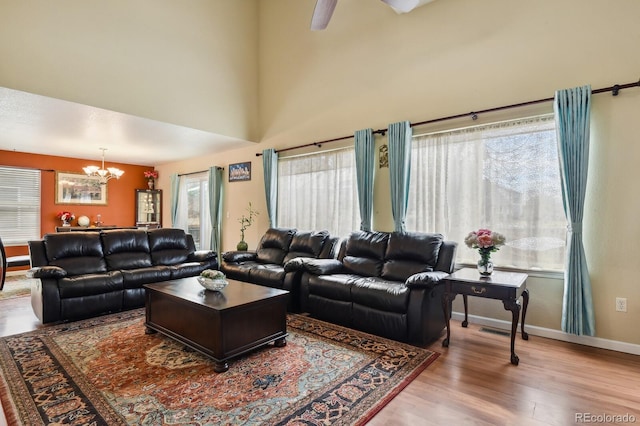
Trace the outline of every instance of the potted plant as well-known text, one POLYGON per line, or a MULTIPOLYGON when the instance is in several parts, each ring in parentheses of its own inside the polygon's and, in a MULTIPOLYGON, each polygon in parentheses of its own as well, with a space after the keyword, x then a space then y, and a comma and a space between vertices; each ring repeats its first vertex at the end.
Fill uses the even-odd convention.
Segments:
POLYGON ((240 231, 241 233, 241 241, 237 245, 237 251, 246 251, 248 248, 248 244, 244 240, 245 235, 244 234, 245 230, 253 223, 254 219, 259 213, 255 210, 252 209, 251 201, 247 209, 248 215, 243 215, 238 220, 241 225, 240 231))

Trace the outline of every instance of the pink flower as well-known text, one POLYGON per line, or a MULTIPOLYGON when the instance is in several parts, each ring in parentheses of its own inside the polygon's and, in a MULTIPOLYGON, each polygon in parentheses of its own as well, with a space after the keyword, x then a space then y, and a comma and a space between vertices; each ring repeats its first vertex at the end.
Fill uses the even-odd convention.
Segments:
POLYGON ((148 179, 157 179, 158 177, 158 171, 154 170, 149 170, 151 171, 144 171, 144 177, 148 179))
POLYGON ((482 248, 486 248, 490 247, 494 245, 494 243, 489 230, 489 233, 478 233, 477 242, 478 246, 482 248))
POLYGON ((501 234, 482 227, 480 230, 470 232, 465 239, 465 243, 469 248, 480 249, 491 249, 491 251, 497 251, 499 246, 505 245, 506 238, 501 234))

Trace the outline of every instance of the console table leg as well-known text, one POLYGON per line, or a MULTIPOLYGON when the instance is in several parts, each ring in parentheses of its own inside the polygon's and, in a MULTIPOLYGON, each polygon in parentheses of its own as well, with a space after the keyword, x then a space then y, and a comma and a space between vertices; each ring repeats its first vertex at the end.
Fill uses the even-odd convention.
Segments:
POLYGON ((274 346, 277 347, 282 347, 286 346, 286 340, 285 338, 281 338, 274 341, 274 346))
POLYGON ((463 300, 465 317, 464 321, 462 323, 462 327, 465 327, 465 329, 468 325, 468 301, 467 296, 465 293, 463 296, 463 300))
POLYGON ((444 317, 446 325, 446 338, 442 342, 443 347, 449 347, 450 331, 450 327, 451 305, 451 298, 449 290, 451 285, 445 284, 447 286, 444 293, 442 297, 442 305, 444 317))
POLYGON ((528 305, 529 301, 529 293, 528 289, 525 289, 522 294, 523 300, 522 312, 521 325, 521 335, 523 340, 528 340, 529 336, 527 332, 526 333, 524 328, 525 324, 525 319, 528 305))
POLYGON ((511 363, 518 366, 519 359, 515 352, 515 337, 517 330, 518 321, 520 317, 520 306, 519 301, 509 300, 503 300, 503 304, 506 310, 512 311, 512 315, 511 340, 510 344, 511 348, 511 363))

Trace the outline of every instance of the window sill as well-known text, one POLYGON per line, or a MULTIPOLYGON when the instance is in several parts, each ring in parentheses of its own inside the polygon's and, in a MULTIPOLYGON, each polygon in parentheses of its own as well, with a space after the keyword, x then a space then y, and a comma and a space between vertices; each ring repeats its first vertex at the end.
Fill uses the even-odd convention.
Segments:
MULTIPOLYGON (((509 272, 517 272, 524 273, 531 277, 550 279, 559 280, 564 280, 564 271, 551 270, 531 269, 522 269, 510 267, 495 267, 494 270, 504 271, 509 272)), ((472 268, 476 268, 475 264, 460 263, 456 263, 454 269, 456 270, 460 269, 464 267, 472 268)))

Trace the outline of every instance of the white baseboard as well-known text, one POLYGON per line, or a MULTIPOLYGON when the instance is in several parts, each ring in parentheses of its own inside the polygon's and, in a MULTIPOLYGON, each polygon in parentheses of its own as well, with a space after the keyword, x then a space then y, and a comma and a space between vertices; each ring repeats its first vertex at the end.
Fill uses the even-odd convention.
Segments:
MULTIPOLYGON (((525 324, 525 330, 528 334, 563 341, 631 354, 640 355, 640 345, 595 337, 587 336, 579 336, 565 333, 559 330, 544 328, 525 324)), ((473 315, 469 315, 468 318, 470 323, 482 325, 504 330, 511 331, 511 322, 507 321, 473 315)), ((452 318, 460 321, 464 321, 464 313, 458 312, 452 312, 452 318)))

